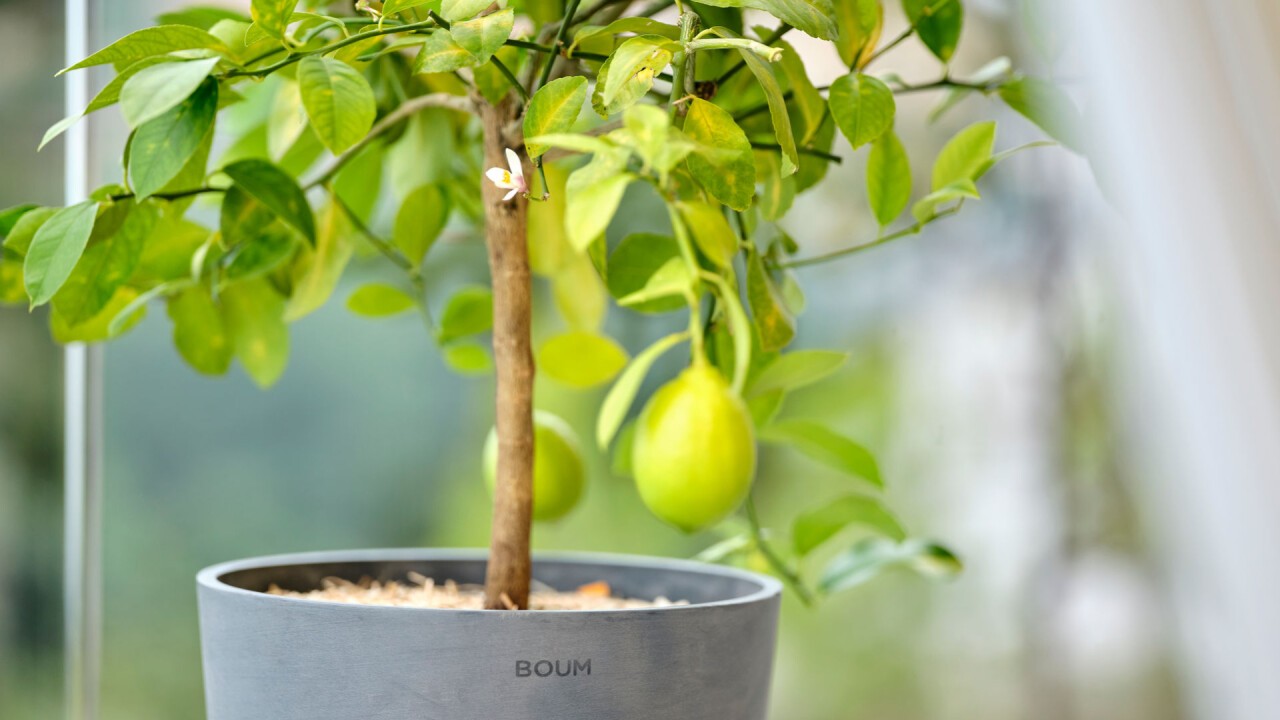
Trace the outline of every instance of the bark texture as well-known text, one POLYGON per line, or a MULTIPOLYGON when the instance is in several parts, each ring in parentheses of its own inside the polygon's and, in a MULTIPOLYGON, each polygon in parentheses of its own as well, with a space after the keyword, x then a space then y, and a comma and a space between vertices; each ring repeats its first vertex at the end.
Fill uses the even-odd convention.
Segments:
MULTIPOLYGON (((496 372, 496 426, 499 446, 490 551, 485 588, 485 607, 489 609, 527 609, 531 575, 530 539, 532 518, 534 443, 533 416, 533 386, 535 370, 531 344, 532 305, 531 278, 527 246, 527 200, 520 196, 503 202, 505 191, 484 180, 482 193, 485 213, 487 247, 494 295, 493 347, 496 372)), ((495 106, 479 103, 484 132, 485 167, 506 167, 505 147, 521 152, 523 144, 517 119, 520 105, 512 96, 495 106)))

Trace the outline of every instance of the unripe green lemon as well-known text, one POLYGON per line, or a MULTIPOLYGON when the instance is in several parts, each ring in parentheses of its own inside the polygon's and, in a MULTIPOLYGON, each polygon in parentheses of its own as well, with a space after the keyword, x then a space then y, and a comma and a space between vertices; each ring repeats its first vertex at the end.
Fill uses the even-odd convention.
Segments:
POLYGON ((749 491, 755 471, 756 451, 752 421, 746 407, 718 371, 704 364, 697 364, 657 391, 646 406, 637 422, 632 458, 634 475, 641 497, 650 510, 660 518, 688 532, 705 528, 725 518, 743 502, 749 491))
MULTIPOLYGON (((535 462, 533 475, 534 519, 543 521, 560 519, 578 503, 584 489, 586 473, 576 433, 564 420, 555 415, 541 411, 535 411, 535 462)), ((489 433, 484 450, 486 483, 492 495, 496 484, 498 452, 498 440, 495 428, 489 433)))

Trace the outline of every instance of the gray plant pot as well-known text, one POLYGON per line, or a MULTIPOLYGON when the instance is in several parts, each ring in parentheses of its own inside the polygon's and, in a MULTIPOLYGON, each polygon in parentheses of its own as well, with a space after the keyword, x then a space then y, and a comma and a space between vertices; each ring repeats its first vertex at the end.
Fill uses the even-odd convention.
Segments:
POLYGON ((325 576, 403 580, 410 570, 441 580, 478 583, 484 578, 484 552, 469 550, 375 550, 266 557, 217 565, 197 575, 208 720, 763 720, 766 715, 781 587, 775 580, 752 573, 686 561, 591 554, 541 555, 535 559, 534 578, 561 590, 605 580, 618 593, 631 597, 685 599, 691 605, 649 609, 566 612, 474 611, 376 607, 288 598, 262 593, 271 582, 294 591, 316 588, 325 576))

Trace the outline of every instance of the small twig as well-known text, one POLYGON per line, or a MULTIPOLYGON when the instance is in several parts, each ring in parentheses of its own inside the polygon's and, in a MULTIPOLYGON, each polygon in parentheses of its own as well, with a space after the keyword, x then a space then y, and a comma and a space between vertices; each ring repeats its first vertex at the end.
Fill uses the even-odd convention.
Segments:
POLYGON ((961 203, 936 214, 926 222, 918 222, 908 227, 888 235, 882 236, 873 241, 815 256, 776 264, 779 269, 790 269, 808 266, 822 263, 864 251, 883 245, 900 238, 920 233, 926 225, 933 222, 957 213, 961 207, 961 203))
POLYGON ((794 592, 805 606, 812 606, 814 599, 812 593, 805 585, 803 581, 795 571, 780 557, 776 553, 765 537, 756 512, 753 496, 749 495, 746 501, 746 512, 755 544, 771 567, 794 592))
POLYGON ((390 243, 374 234, 359 217, 337 193, 331 193, 332 201, 338 205, 343 211, 357 231, 367 239, 378 251, 403 270, 413 273, 414 265, 401 252, 390 243))
MULTIPOLYGON (((564 16, 556 33, 552 47, 557 54, 548 57, 541 73, 537 87, 541 87, 547 83, 551 75, 558 54, 562 50, 570 26, 572 25, 573 19, 581 0, 569 0, 564 16)), ((524 101, 528 101, 527 95, 524 101)))
MULTIPOLYGON (((807 155, 820 158, 824 160, 838 164, 842 164, 842 157, 829 152, 807 147, 797 147, 797 153, 801 155, 807 155)), ((768 143, 752 142, 751 146, 756 149, 767 150, 780 150, 781 146, 776 143, 768 143)))
POLYGON ((413 31, 438 26, 434 19, 418 23, 396 26, 354 35, 316 49, 291 54, 287 57, 269 66, 255 70, 247 70, 233 69, 222 75, 222 79, 241 77, 264 77, 299 61, 306 57, 326 54, 350 45, 370 38, 413 31))
MULTIPOLYGON (((782 23, 769 37, 762 40, 762 44, 771 46, 794 28, 786 23, 782 23)), ((715 80, 715 85, 720 86, 742 69, 746 64, 746 60, 740 60, 729 68, 715 80)))
POLYGON ((500 72, 521 97, 522 103, 529 103, 530 95, 523 85, 510 69, 496 55, 490 56, 490 61, 500 72))

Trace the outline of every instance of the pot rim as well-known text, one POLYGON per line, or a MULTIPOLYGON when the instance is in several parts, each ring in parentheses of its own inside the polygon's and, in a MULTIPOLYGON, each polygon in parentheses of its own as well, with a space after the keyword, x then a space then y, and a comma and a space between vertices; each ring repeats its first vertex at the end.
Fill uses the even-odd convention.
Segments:
POLYGON ((758 589, 742 596, 711 602, 655 607, 565 610, 511 611, 365 605, 276 595, 240 588, 224 582, 221 578, 232 572, 287 566, 341 562, 416 561, 473 562, 487 560, 488 550, 484 548, 392 548, 303 552, 252 557, 215 564, 199 571, 196 578, 198 586, 217 592, 251 597, 261 602, 282 603, 300 603, 305 606, 345 607, 355 611, 387 611, 487 615, 505 613, 535 617, 584 615, 618 613, 644 613, 694 610, 752 604, 782 595, 782 583, 775 578, 750 571, 691 560, 626 554, 554 551, 533 553, 534 562, 553 562, 607 565, 687 572, 742 580, 759 585, 758 589))

